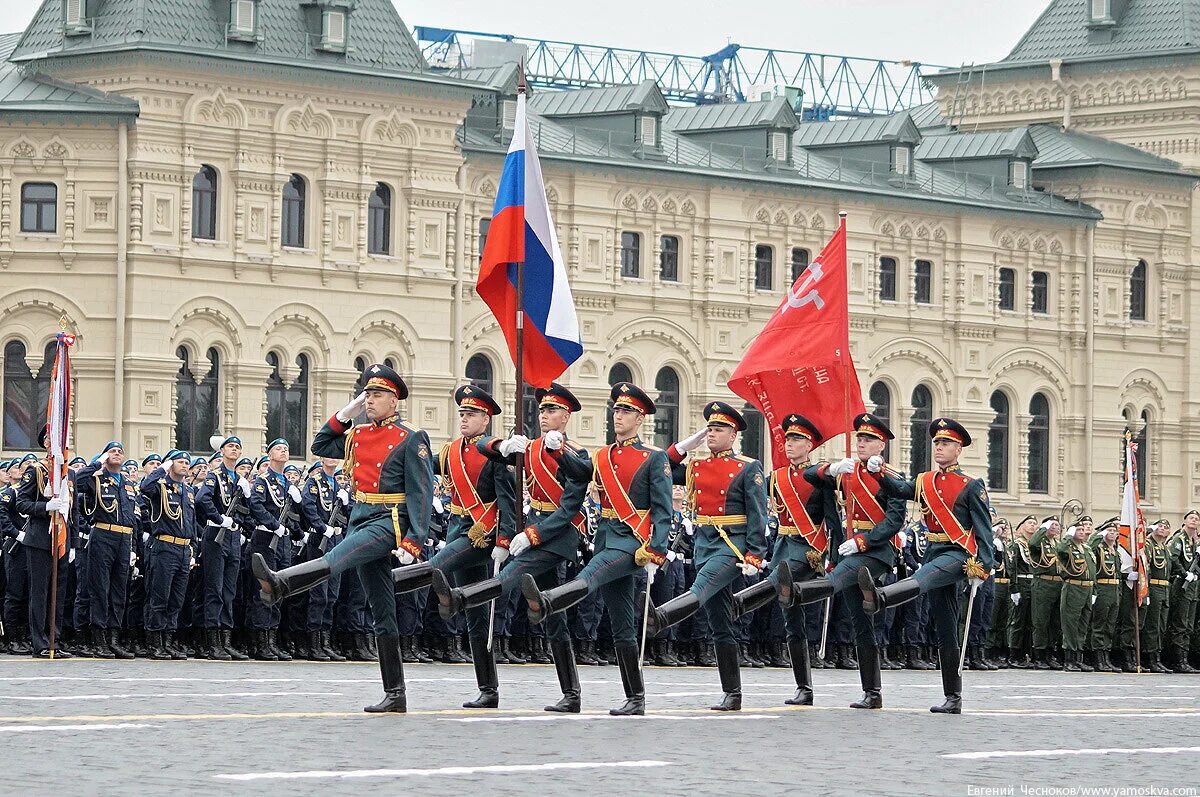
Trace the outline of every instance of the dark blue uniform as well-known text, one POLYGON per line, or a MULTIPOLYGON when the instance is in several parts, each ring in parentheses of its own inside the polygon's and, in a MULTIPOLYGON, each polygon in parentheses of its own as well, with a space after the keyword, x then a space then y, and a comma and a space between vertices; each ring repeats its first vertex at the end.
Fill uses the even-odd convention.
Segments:
POLYGON ((168 476, 165 467, 160 466, 142 480, 140 489, 148 510, 147 524, 150 532, 146 556, 148 572, 146 631, 158 637, 151 645, 174 647, 164 638, 177 632, 193 558, 193 547, 197 530, 195 493, 191 486, 168 476))
POLYGON ((99 461, 81 468, 75 475, 75 485, 81 524, 89 528, 86 549, 86 588, 89 605, 89 620, 95 638, 97 632, 105 633, 110 638, 93 640, 100 656, 115 643, 115 634, 123 625, 129 576, 130 552, 134 535, 140 534, 137 487, 120 472, 112 473, 99 461))
MULTIPOLYGON (((17 512, 28 517, 23 545, 25 551, 30 595, 28 613, 29 629, 32 651, 36 656, 49 649, 49 614, 51 570, 57 560, 58 571, 56 576, 55 619, 56 627, 60 626, 66 603, 68 557, 53 557, 51 549, 50 514, 46 508, 47 502, 48 471, 45 461, 39 459, 27 469, 17 490, 16 501, 17 512)), ((66 543, 68 550, 73 543, 74 515, 68 517, 68 538, 66 543)))
POLYGON ((245 656, 232 647, 231 637, 234 626, 234 604, 240 571, 242 542, 241 521, 248 513, 247 499, 238 486, 239 476, 222 462, 210 470, 196 494, 197 521, 201 530, 202 624, 207 631, 208 655, 220 659, 241 659, 245 656), (245 511, 237 512, 239 506, 245 511))

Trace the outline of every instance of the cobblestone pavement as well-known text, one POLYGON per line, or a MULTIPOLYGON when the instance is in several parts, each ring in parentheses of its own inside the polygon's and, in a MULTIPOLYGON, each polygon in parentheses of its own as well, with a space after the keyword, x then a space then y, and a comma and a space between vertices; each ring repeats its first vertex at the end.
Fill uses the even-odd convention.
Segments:
POLYGON ((1039 788, 1065 785, 1191 787, 1200 783, 1200 677, 1009 671, 966 674, 964 716, 931 716, 928 706, 941 700, 938 674, 901 671, 884 673, 885 711, 865 712, 846 708, 860 694, 854 671, 816 671, 816 708, 783 707, 792 690, 789 670, 744 670, 745 707, 739 715, 718 714, 705 708, 719 696, 715 671, 691 668, 647 668, 650 713, 644 718, 608 718, 606 710, 622 701, 616 667, 581 667, 585 712, 577 716, 549 715, 540 708, 558 697, 552 666, 501 666, 502 709, 482 712, 457 708, 475 693, 470 665, 407 665, 410 714, 373 717, 359 710, 381 694, 374 664, 44 661, 0 656, 0 794, 316 793, 515 794, 724 794, 970 795, 985 787, 1039 788))

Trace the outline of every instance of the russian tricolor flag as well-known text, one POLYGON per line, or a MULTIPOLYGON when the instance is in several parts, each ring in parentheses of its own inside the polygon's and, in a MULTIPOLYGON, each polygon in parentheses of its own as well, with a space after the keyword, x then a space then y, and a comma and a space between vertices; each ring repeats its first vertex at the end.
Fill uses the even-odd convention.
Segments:
POLYGON ((501 325, 514 363, 516 358, 517 263, 523 262, 524 356, 524 381, 533 386, 546 388, 583 354, 579 326, 555 229, 548 207, 540 165, 527 122, 524 93, 518 94, 515 130, 505 162, 479 271, 477 293, 488 305, 501 325))

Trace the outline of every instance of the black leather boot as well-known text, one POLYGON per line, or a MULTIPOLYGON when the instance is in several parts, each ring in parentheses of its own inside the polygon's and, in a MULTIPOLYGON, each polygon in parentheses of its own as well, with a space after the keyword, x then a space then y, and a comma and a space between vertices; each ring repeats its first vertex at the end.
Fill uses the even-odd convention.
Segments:
POLYGON ((468 640, 476 678, 480 693, 475 700, 464 702, 462 708, 499 708, 498 677, 495 660, 492 651, 488 649, 486 639, 473 637, 468 640))
POLYGON ((765 578, 734 594, 733 599, 733 619, 735 620, 768 604, 776 595, 776 590, 773 582, 765 578))
POLYGON ((171 631, 166 633, 165 642, 165 647, 170 654, 173 660, 186 660, 188 655, 178 636, 179 631, 171 631))
POLYGON ((797 582, 793 581, 791 569, 787 561, 783 561, 778 565, 776 591, 779 603, 785 609, 790 608, 795 605, 803 605, 823 600, 832 596, 834 592, 834 585, 828 578, 820 577, 797 582))
POLYGON ((322 645, 321 632, 318 630, 308 632, 308 651, 307 659, 310 661, 323 662, 327 662, 331 660, 324 650, 322 645))
POLYGON ((615 649, 617 661, 619 667, 626 700, 623 706, 609 710, 610 715, 617 716, 640 716, 645 714, 645 692, 642 674, 639 664, 639 648, 635 645, 622 645, 618 644, 615 649))
POLYGON ((394 635, 377 635, 377 642, 381 675, 385 696, 379 703, 364 708, 365 713, 405 713, 407 708, 406 701, 406 691, 403 668, 399 645, 399 637, 394 635))
POLYGON ((549 614, 564 611, 585 598, 588 593, 588 583, 580 579, 574 579, 562 585, 543 592, 538 588, 535 578, 527 573, 522 577, 521 590, 527 604, 527 614, 530 623, 536 624, 542 622, 549 614))
POLYGON ((1081 672, 1094 672, 1095 668, 1089 663, 1088 663, 1086 654, 1082 651, 1076 651, 1076 662, 1081 672))
POLYGON ((862 594, 863 610, 869 615, 914 599, 920 594, 920 584, 913 578, 906 578, 885 586, 877 586, 868 568, 863 566, 858 569, 857 578, 858 585, 862 594))
POLYGON ((108 645, 117 659, 131 660, 135 658, 135 654, 121 645, 118 639, 118 631, 110 628, 107 632, 108 645))
POLYGON ((328 579, 332 572, 323 557, 308 561, 277 572, 269 569, 262 554, 254 553, 251 560, 252 572, 260 585, 260 598, 266 606, 276 605, 290 595, 308 590, 328 579))
POLYGON ((562 641, 552 641, 550 645, 562 697, 557 703, 545 707, 544 711, 560 713, 579 713, 581 709, 581 692, 572 644, 569 638, 562 641))
POLYGON ((116 659, 115 653, 111 648, 108 641, 106 629, 92 627, 90 630, 90 634, 92 641, 93 654, 95 658, 106 659, 116 659))
POLYGON ((942 705, 930 707, 930 712, 941 714, 961 714, 961 696, 962 686, 961 677, 958 672, 959 649, 957 647, 945 646, 939 648, 940 668, 945 699, 942 705))
POLYGON ((268 643, 280 661, 289 661, 294 658, 287 650, 279 646, 278 639, 282 632, 278 627, 268 632, 268 643))
POLYGON ((435 569, 432 574, 432 588, 437 598, 440 617, 446 620, 470 608, 484 605, 501 596, 502 588, 498 579, 491 578, 460 588, 453 588, 442 571, 435 569))
POLYGON ((783 702, 788 705, 813 705, 813 696, 812 679, 810 665, 810 652, 808 643, 803 640, 788 641, 788 647, 791 659, 791 665, 796 683, 797 689, 794 697, 783 702))
POLYGON ((838 644, 838 650, 836 668, 850 670, 859 668, 859 663, 854 655, 855 645, 848 643, 838 644))
POLYGON ((233 660, 232 655, 222 646, 221 632, 217 629, 206 629, 204 633, 207 649, 207 657, 212 660, 229 661, 233 660))
POLYGON ((250 658, 233 644, 232 637, 232 630, 220 630, 219 635, 222 648, 227 652, 231 660, 236 661, 245 661, 250 658))
POLYGON ((397 594, 402 594, 418 590, 430 586, 432 574, 434 569, 430 562, 423 561, 392 569, 392 577, 394 585, 394 589, 397 594))
POLYGON ((339 662, 343 662, 347 660, 345 656, 341 655, 332 644, 332 632, 328 629, 324 629, 320 631, 320 640, 322 649, 331 661, 339 662))
POLYGON ((1081 670, 1076 660, 1076 651, 1064 651, 1064 664, 1062 668, 1063 672, 1080 672, 1081 670))
POLYGON ((647 620, 647 638, 654 637, 663 631, 689 617, 699 609, 700 603, 698 596, 688 590, 658 607, 650 608, 647 620))
POLYGON ((864 693, 862 698, 854 703, 850 704, 850 708, 863 709, 880 709, 884 707, 881 695, 881 678, 878 649, 873 645, 859 645, 858 650, 858 656, 860 679, 864 693))
POLYGON ((172 659, 172 655, 165 647, 165 636, 164 632, 152 632, 148 631, 147 635, 150 649, 149 654, 149 659, 163 661, 172 659))
POLYGON ((739 661, 739 652, 737 643, 718 643, 716 646, 717 664, 723 695, 721 702, 710 707, 713 711, 740 711, 742 703, 741 683, 739 661))

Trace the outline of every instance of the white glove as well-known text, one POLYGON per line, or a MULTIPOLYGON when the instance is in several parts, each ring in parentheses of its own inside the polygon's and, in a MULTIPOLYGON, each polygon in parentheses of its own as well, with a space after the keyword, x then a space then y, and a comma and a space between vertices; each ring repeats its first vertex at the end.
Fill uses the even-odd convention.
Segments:
POLYGON ((705 439, 707 432, 707 427, 703 427, 688 437, 680 441, 675 443, 675 449, 681 453, 686 453, 691 451, 698 447, 705 439))
POLYGON ((509 456, 518 452, 525 453, 530 441, 526 436, 515 434, 499 443, 499 450, 502 456, 509 456))
POLYGON ((432 499, 432 507, 435 513, 440 514, 444 513, 445 511, 444 505, 440 497, 436 496, 432 499))
POLYGON ((402 565, 408 565, 415 562, 415 557, 406 550, 402 548, 397 548, 393 553, 402 565))
POLYGON ((366 392, 364 391, 359 394, 344 407, 335 414, 336 418, 343 423, 348 423, 356 417, 361 414, 365 407, 366 397, 366 392))
POLYGON ((71 548, 69 552, 68 559, 68 563, 74 563, 76 556, 76 552, 75 548, 71 548))
POLYGON ((149 541, 150 537, 149 533, 147 532, 143 532, 142 537, 143 544, 149 541))
POLYGON ((1138 573, 1135 571, 1130 571, 1127 575, 1126 579, 1128 583, 1132 585, 1137 583, 1139 579, 1138 573))
POLYGON ((276 536, 280 538, 284 537, 286 533, 286 529, 282 525, 278 525, 272 532, 276 536))
POLYGON ((136 562, 136 553, 131 550, 129 557, 129 565, 131 568, 135 566, 136 562))
POLYGON ((524 551, 531 547, 531 543, 526 532, 523 531, 514 536, 510 542, 508 551, 511 556, 518 556, 524 551))
POLYGON ((1091 598, 1091 604, 1093 605, 1096 603, 1098 596, 1094 595, 1091 598))
POLYGON ((302 503, 303 499, 299 490, 294 484, 288 487, 288 494, 294 503, 302 503))
POLYGON ((436 551, 440 551, 446 547, 446 540, 441 540, 434 546, 436 551))
POLYGON ((847 556, 858 553, 858 547, 856 542, 852 539, 843 542, 838 548, 838 553, 843 556, 847 556))
POLYGON ((878 473, 883 468, 884 460, 880 455, 872 455, 867 461, 866 466, 867 470, 872 473, 878 473))
POLYGON ((739 563, 739 568, 744 576, 753 576, 759 572, 759 568, 751 563, 745 562, 739 563))
POLYGON ((693 521, 688 517, 684 517, 682 521, 682 526, 685 533, 689 536, 694 536, 694 532, 693 521))
POLYGON ((828 474, 833 477, 844 475, 853 472, 855 464, 853 459, 845 458, 831 464, 828 468, 828 474))
POLYGON ((64 499, 57 497, 53 497, 46 501, 46 510, 48 513, 53 512, 59 512, 65 514, 67 503, 64 499))
POLYGON ((251 486, 248 480, 243 477, 239 477, 237 484, 244 496, 249 499, 251 491, 251 486))
POLYGON ((497 568, 510 556, 510 551, 500 546, 495 546, 491 553, 491 558, 497 568))
POLYGON ((907 532, 903 531, 899 531, 897 535, 899 539, 900 547, 903 548, 906 544, 908 540, 907 532))
POLYGON ((666 558, 668 562, 672 562, 679 558, 679 554, 673 550, 668 550, 666 554, 666 558))
POLYGON ((1189 572, 1185 574, 1185 582, 1189 583, 1197 580, 1197 575, 1193 572, 1189 572))
POLYGON ((654 581, 655 576, 659 569, 658 565, 652 562, 645 564, 644 568, 647 574, 648 584, 654 581))
POLYGON ((998 551, 1004 551, 1004 544, 1002 540, 998 538, 994 538, 994 548, 998 551))
POLYGON ((324 538, 330 539, 343 531, 340 527, 327 526, 325 531, 323 534, 324 538))
POLYGON ((221 515, 220 526, 225 529, 229 529, 233 527, 234 523, 232 518, 225 515, 221 515))
POLYGON ((1019 605, 1021 600, 1021 595, 1018 591, 1018 593, 1013 593, 1010 595, 1010 599, 1013 603, 1014 607, 1019 605))
POLYGON ((343 488, 338 490, 337 497, 346 507, 350 501, 350 496, 347 490, 343 488))
POLYGON ((1148 607, 1151 603, 1151 598, 1149 594, 1147 594, 1144 605, 1148 607))
POLYGON ((986 579, 974 578, 968 578, 968 586, 972 588, 976 588, 982 585, 986 579))
POLYGON ((311 536, 309 532, 304 532, 301 539, 300 544, 302 546, 308 546, 311 536))
POLYGON ((559 431, 555 430, 551 430, 544 435, 544 444, 547 449, 552 450, 558 450, 563 446, 564 440, 563 434, 559 431))
POLYGON ((26 537, 26 531, 22 530, 18 532, 16 539, 19 544, 23 544, 26 537))

